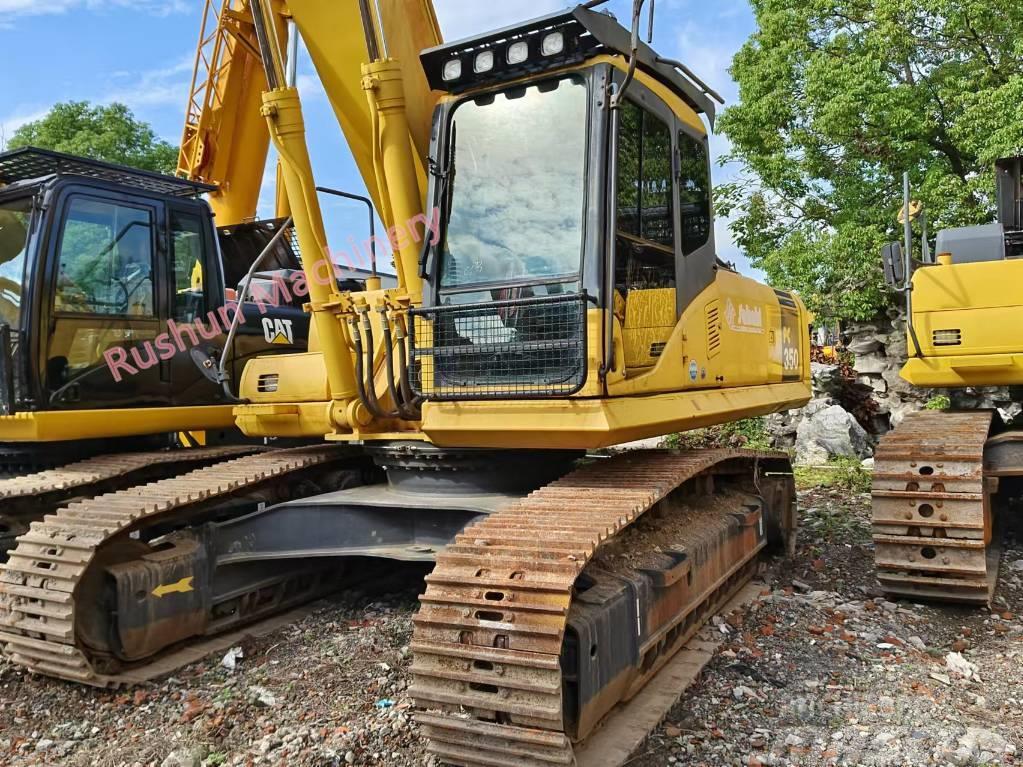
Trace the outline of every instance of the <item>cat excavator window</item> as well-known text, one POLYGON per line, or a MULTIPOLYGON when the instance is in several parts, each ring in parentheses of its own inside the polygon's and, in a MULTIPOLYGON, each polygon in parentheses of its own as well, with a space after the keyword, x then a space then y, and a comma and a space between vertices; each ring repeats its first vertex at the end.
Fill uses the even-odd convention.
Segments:
POLYGON ((189 322, 198 317, 203 317, 207 311, 203 283, 203 223, 197 215, 171 210, 171 242, 174 270, 175 290, 173 315, 175 320, 189 322))
POLYGON ((70 201, 60 246, 59 271, 55 307, 58 311, 89 314, 155 316, 153 281, 152 213, 148 210, 81 196, 70 201))
POLYGON ((25 254, 32 208, 31 197, 0 202, 0 320, 15 329, 19 327, 23 277, 25 266, 25 254))

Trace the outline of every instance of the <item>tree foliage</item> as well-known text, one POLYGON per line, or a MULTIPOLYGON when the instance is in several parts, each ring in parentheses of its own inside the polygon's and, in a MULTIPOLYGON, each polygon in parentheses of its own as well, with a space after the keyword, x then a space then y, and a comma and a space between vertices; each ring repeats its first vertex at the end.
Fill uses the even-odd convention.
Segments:
POLYGON ((151 126, 136 119, 130 109, 123 104, 95 105, 83 101, 58 103, 41 119, 21 125, 7 144, 12 149, 28 145, 70 153, 105 161, 123 164, 145 170, 171 173, 175 170, 178 148, 157 137, 151 126))
POLYGON ((994 210, 993 160, 1023 151, 1023 4, 1001 0, 751 0, 759 27, 734 58, 732 73, 740 88, 740 102, 724 111, 719 126, 733 144, 732 156, 746 168, 739 180, 718 188, 718 212, 735 217, 731 228, 739 244, 776 285, 797 289, 821 318, 868 318, 890 299, 882 282, 879 245, 901 236, 896 217, 901 206, 902 172, 910 171, 915 198, 925 202, 932 230, 991 221, 994 210))

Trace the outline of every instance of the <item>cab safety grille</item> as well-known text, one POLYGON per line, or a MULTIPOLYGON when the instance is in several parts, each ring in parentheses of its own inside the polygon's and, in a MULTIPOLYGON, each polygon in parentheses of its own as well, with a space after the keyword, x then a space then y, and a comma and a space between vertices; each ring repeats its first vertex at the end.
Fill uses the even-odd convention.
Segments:
POLYGON ((585 384, 587 373, 586 294, 549 296, 506 299, 489 302, 413 309, 410 313, 411 380, 415 393, 429 400, 442 401, 486 399, 529 399, 563 397, 577 393, 585 384))

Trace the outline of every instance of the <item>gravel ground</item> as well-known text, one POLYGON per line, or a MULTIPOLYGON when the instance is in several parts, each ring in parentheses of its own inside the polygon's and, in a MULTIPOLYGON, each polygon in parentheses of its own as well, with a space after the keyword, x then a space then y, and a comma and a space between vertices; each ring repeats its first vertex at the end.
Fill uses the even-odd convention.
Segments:
MULTIPOLYGON (((634 767, 661 765, 986 765, 1023 763, 1023 549, 1013 538, 1005 555, 997 611, 891 604, 874 593, 869 536, 869 496, 840 489, 817 488, 801 493, 803 524, 799 558, 770 568, 761 598, 741 612, 714 619, 725 641, 699 681, 689 690, 629 763, 634 767)), ((411 625, 420 568, 388 567, 386 578, 372 577, 371 585, 318 604, 300 623, 243 644, 232 671, 219 655, 127 693, 98 691, 27 675, 0 659, 0 765, 211 767, 218 765, 430 765, 411 719, 408 693, 411 625)))
POLYGON ((1023 546, 1011 535, 1003 562, 995 611, 889 602, 879 596, 873 579, 869 495, 822 488, 801 493, 802 523, 799 556, 768 573, 772 584, 748 609, 716 621, 726 640, 713 660, 629 764, 633 767, 660 765, 885 765, 1007 765, 1023 763, 1023 570, 1023 546))

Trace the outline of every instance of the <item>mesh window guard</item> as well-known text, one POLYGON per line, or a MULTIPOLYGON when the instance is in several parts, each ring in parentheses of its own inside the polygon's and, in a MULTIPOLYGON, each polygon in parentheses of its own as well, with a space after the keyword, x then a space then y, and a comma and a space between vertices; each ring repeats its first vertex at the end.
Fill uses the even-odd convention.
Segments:
POLYGON ((410 341, 413 385, 415 392, 429 400, 531 399, 569 396, 579 391, 585 383, 587 374, 586 294, 572 294, 502 300, 484 303, 412 309, 410 341))

